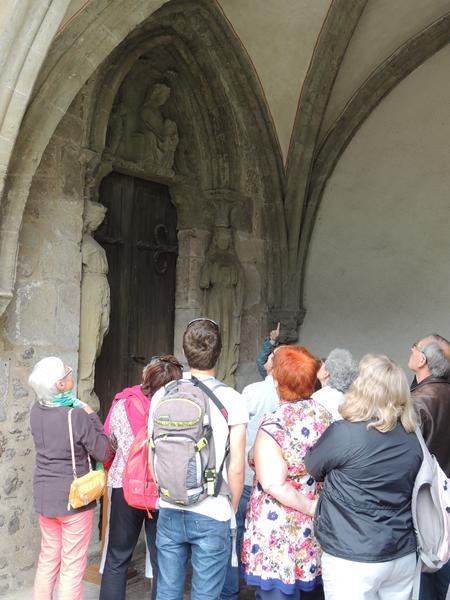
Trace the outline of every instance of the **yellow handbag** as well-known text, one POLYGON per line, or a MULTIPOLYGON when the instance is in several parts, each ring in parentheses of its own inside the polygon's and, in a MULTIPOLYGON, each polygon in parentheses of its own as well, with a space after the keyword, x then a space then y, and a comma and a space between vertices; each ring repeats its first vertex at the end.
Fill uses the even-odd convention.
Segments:
POLYGON ((104 470, 93 470, 89 456, 87 458, 90 472, 79 478, 77 476, 74 450, 71 413, 73 409, 70 409, 68 414, 69 432, 71 449, 72 465, 74 480, 72 481, 69 493, 68 511, 71 507, 75 509, 85 506, 102 496, 106 483, 106 476, 104 470))

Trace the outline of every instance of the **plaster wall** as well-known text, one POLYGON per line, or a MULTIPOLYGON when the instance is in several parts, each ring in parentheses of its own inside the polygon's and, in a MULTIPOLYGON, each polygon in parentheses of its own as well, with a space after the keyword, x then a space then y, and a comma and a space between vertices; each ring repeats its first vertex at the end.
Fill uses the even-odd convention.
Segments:
POLYGON ((315 44, 330 4, 330 0, 266 0, 262 3, 258 0, 217 0, 240 38, 256 69, 274 121, 284 159, 287 155, 299 97, 303 81, 307 72, 315 44))
POLYGON ((369 0, 351 40, 334 85, 324 118, 321 132, 323 136, 345 107, 346 103, 372 72, 398 48, 414 35, 431 24, 450 10, 450 0, 433 0, 426 2, 422 0, 369 0))
POLYGON ((450 238, 448 234, 450 211, 450 160, 448 102, 450 82, 446 76, 450 69, 450 47, 447 46, 406 78, 374 111, 356 135, 340 159, 325 191, 311 245, 305 281, 305 304, 307 312, 301 332, 301 342, 323 357, 335 346, 348 347, 358 358, 366 352, 384 352, 406 366, 411 344, 418 338, 431 331, 441 332, 447 338, 450 334, 450 315, 448 309, 450 294, 450 238))

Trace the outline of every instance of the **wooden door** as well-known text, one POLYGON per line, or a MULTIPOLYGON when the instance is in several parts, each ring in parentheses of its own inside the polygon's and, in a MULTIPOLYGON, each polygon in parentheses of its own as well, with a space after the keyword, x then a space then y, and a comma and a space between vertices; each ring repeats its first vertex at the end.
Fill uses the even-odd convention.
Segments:
POLYGON ((105 249, 109 267, 108 279, 111 293, 111 309, 109 333, 105 337, 100 355, 96 362, 95 389, 101 404, 100 415, 105 417, 114 395, 125 387, 140 382, 143 368, 153 355, 173 352, 175 287, 175 275, 177 251, 176 210, 171 202, 167 186, 112 172, 102 182, 100 189, 100 202, 108 208, 104 222, 94 236, 105 249))

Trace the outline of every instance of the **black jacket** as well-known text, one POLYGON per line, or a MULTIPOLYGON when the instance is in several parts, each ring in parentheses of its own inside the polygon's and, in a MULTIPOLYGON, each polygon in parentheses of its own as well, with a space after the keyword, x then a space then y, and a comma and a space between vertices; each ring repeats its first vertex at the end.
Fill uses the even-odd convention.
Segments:
POLYGON ((315 518, 316 535, 324 551, 334 556, 358 562, 383 562, 404 556, 417 550, 411 515, 411 498, 414 481, 422 460, 422 451, 414 433, 407 433, 399 422, 395 429, 386 433, 381 433, 375 429, 367 429, 367 422, 352 423, 342 420, 332 424, 306 456, 306 469, 317 481, 326 481, 318 503, 315 518))

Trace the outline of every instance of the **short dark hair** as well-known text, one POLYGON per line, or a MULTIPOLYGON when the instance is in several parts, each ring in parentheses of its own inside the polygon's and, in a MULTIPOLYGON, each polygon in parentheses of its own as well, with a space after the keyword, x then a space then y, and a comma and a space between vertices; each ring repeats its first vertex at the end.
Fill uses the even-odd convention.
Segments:
POLYGON ((151 398, 156 391, 171 381, 179 379, 182 377, 182 369, 181 365, 174 355, 163 355, 158 357, 153 358, 143 371, 142 392, 151 399, 151 398))
POLYGON ((214 322, 206 318, 204 319, 197 319, 191 322, 187 327, 183 337, 183 350, 189 366, 191 368, 202 370, 208 370, 214 368, 218 360, 222 348, 222 344, 220 332, 218 325, 214 322))

